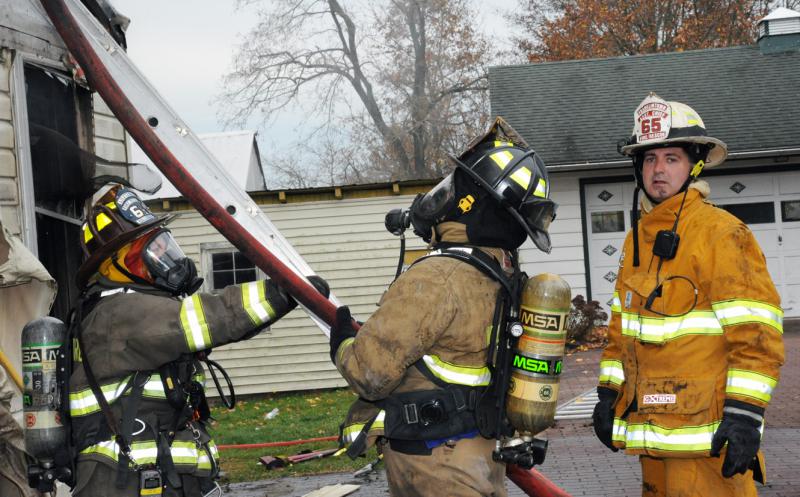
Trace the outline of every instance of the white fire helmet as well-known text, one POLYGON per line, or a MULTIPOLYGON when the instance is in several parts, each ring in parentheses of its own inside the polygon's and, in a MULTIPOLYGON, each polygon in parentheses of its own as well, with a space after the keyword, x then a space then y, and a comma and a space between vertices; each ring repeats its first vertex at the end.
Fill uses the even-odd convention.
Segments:
POLYGON ((686 104, 672 101, 665 101, 652 91, 640 104, 634 112, 634 124, 633 133, 627 145, 621 147, 620 151, 625 155, 634 156, 650 148, 693 143, 705 145, 709 147, 708 157, 705 161, 705 168, 710 168, 722 164, 727 156, 727 145, 719 139, 708 136, 703 122, 698 113, 686 104))

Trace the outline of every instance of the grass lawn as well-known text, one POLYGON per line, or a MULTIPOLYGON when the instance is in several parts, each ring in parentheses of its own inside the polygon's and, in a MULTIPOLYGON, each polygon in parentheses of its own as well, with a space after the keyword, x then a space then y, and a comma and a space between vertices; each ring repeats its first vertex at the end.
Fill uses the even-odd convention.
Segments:
MULTIPOLYGON (((343 421, 349 407, 356 397, 348 388, 330 390, 292 393, 282 393, 239 400, 232 411, 218 405, 212 407, 211 434, 218 445, 231 444, 248 444, 300 440, 338 435, 339 424, 343 421), (266 415, 277 407, 278 415, 268 420, 266 415)), ((296 454, 306 450, 315 450, 339 447, 336 440, 281 447, 270 447, 255 449, 233 449, 221 450, 220 459, 225 481, 234 482, 251 481, 288 476, 334 472, 352 472, 374 460, 377 456, 374 448, 370 449, 366 458, 358 458, 354 461, 344 455, 306 461, 280 469, 267 469, 259 461, 260 457, 269 455, 277 457, 296 454)))

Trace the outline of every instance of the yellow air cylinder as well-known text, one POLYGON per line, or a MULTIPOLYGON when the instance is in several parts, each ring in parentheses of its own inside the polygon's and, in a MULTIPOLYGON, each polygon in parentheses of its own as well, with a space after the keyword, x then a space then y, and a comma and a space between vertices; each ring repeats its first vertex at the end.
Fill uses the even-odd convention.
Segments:
POLYGON ((569 285, 557 274, 544 273, 528 279, 522 292, 520 319, 523 329, 512 358, 511 374, 506 406, 508 419, 523 437, 532 436, 551 426, 555 415, 566 336, 566 321, 570 310, 571 292, 569 285))

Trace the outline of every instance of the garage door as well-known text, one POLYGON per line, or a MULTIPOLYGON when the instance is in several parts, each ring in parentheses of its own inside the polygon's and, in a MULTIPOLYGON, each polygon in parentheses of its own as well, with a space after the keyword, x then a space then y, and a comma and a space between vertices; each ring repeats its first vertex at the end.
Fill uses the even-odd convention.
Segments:
MULTIPOLYGON (((766 257, 769 271, 781 296, 786 317, 800 316, 800 172, 770 173, 730 175, 705 178, 711 184, 711 200, 746 222, 753 232, 766 257)), ((609 310, 617 274, 619 257, 625 234, 630 227, 630 211, 633 194, 633 182, 628 181, 620 183, 607 183, 586 185, 584 189, 588 238, 591 296, 609 310)))

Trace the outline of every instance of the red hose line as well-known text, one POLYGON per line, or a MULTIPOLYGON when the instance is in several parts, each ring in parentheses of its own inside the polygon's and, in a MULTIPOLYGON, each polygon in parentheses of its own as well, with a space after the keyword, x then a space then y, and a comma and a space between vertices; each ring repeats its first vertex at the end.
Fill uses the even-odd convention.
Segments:
POLYGON ((217 448, 221 450, 242 449, 248 449, 289 446, 299 445, 308 443, 334 441, 338 440, 338 436, 331 436, 327 437, 323 437, 300 440, 276 442, 272 442, 248 444, 230 444, 218 445, 217 448))

